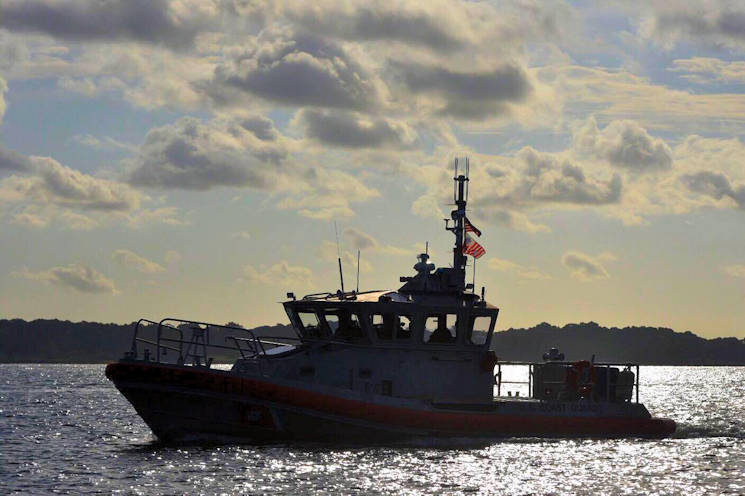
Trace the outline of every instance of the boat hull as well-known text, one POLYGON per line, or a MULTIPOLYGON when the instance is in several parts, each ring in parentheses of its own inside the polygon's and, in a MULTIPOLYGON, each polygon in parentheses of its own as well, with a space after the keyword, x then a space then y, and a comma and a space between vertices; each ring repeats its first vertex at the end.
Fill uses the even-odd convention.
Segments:
POLYGON ((393 398, 363 399, 271 382, 263 378, 244 377, 215 369, 137 362, 118 362, 107 365, 106 375, 129 401, 158 438, 164 441, 177 441, 207 439, 228 439, 262 441, 285 440, 319 440, 343 442, 400 440, 410 438, 584 437, 666 437, 675 431, 673 420, 652 418, 643 405, 631 403, 549 402, 519 400, 497 401, 485 404, 413 403, 393 398))

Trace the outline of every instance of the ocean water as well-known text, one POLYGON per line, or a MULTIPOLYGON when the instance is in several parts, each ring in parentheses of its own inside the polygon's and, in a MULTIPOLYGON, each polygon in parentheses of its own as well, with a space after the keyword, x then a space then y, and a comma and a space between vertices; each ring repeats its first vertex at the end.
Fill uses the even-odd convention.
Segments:
POLYGON ((307 444, 166 446, 159 444, 123 397, 105 378, 103 365, 0 365, 0 494, 306 494, 745 494, 745 367, 641 367, 641 399, 655 416, 669 417, 678 421, 678 433, 671 439, 574 440, 510 439, 476 443, 460 440, 377 446, 311 445, 307 444))

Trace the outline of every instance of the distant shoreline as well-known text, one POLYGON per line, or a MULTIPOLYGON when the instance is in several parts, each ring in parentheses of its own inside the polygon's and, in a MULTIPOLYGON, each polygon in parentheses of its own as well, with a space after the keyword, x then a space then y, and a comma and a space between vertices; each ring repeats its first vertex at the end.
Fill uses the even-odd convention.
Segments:
MULTIPOLYGON (((540 361, 543 353, 552 347, 558 347, 569 361, 588 360, 594 355, 597 362, 635 363, 642 365, 667 366, 745 366, 745 340, 732 337, 706 339, 689 332, 677 332, 669 328, 645 327, 608 328, 592 322, 559 326, 543 323, 530 328, 512 329, 495 332, 491 347, 502 361, 540 361)), ((0 364, 103 364, 119 360, 130 347, 134 323, 122 324, 44 320, 0 319, 0 364)), ((272 326, 262 326, 251 329, 256 335, 294 337, 296 332, 288 325, 277 324, 272 326)))

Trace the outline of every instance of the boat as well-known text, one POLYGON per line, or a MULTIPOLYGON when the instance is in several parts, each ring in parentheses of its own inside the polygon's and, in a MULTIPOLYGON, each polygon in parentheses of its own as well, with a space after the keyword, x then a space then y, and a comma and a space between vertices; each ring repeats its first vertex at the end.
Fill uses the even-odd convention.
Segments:
POLYGON ((594 360, 568 361, 555 349, 535 362, 501 362, 491 345, 499 309, 485 300, 485 288, 479 294, 472 283, 466 283, 467 256, 473 253, 473 234, 481 234, 466 217, 470 165, 455 161, 454 208, 444 227, 455 236, 451 266, 436 268, 427 252, 418 255, 413 275, 399 278, 402 285, 395 290, 344 291, 340 263, 341 289, 298 297, 289 292, 283 304, 294 335, 264 336, 238 326, 169 318, 157 322, 143 319, 135 323, 131 346, 122 359, 106 366, 106 374, 160 441, 170 442, 206 439, 256 442, 301 440, 341 442, 399 441, 404 439, 537 437, 662 438, 675 432, 674 420, 653 417, 639 399, 639 365, 627 363, 601 363, 594 360), (503 373, 516 367, 527 372, 525 381, 507 380, 503 373))

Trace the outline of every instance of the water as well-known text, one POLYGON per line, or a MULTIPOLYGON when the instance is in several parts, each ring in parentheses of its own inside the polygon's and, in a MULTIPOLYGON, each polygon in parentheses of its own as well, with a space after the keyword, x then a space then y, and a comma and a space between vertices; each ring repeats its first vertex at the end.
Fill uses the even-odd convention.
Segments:
POLYGON ((745 494, 745 367, 642 367, 641 399, 655 415, 673 418, 680 424, 676 437, 664 440, 558 440, 516 439, 477 444, 464 440, 367 447, 354 446, 302 445, 165 446, 158 444, 131 407, 105 378, 102 365, 0 365, 0 494, 90 493, 117 494, 676 494, 745 494))

